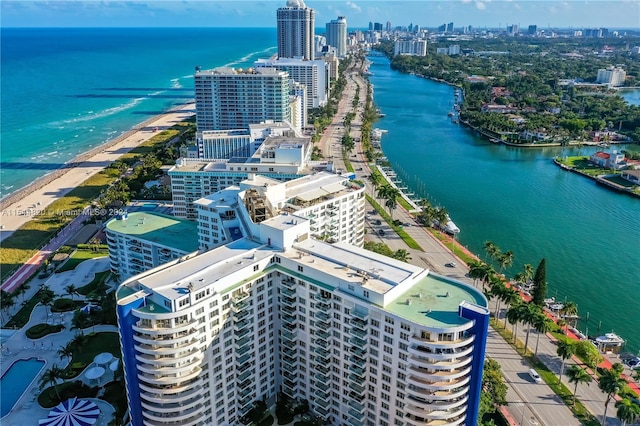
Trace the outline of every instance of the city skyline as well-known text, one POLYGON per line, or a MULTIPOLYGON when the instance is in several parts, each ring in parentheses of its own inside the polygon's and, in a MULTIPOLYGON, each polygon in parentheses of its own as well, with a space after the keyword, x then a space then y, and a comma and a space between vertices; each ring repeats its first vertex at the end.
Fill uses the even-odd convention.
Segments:
MULTIPOLYGON (((468 25, 476 27, 501 28, 514 24, 524 27, 537 24, 539 28, 571 28, 597 27, 620 28, 640 28, 640 3, 626 0, 589 2, 572 0, 563 2, 518 0, 400 1, 389 2, 375 1, 344 1, 314 0, 305 3, 316 11, 316 27, 323 33, 324 25, 339 16, 348 17, 349 29, 366 28, 370 22, 391 23, 392 27, 414 25, 431 28, 453 21, 456 28, 468 25)), ((3 27, 245 27, 275 27, 276 10, 286 4, 286 0, 266 1, 242 0, 217 2, 201 0, 181 1, 165 0, 147 1, 124 1, 111 2, 87 1, 3 1, 0 5, 3 27)))

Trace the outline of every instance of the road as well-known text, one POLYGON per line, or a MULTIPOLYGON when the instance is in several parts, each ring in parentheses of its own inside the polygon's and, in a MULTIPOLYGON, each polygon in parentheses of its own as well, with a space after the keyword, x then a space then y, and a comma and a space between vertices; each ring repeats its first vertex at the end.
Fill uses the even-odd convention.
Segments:
MULTIPOLYGON (((498 361, 502 368, 508 388, 507 397, 509 404, 506 408, 512 418, 520 425, 572 426, 580 424, 568 408, 545 383, 536 384, 529 378, 528 371, 530 367, 516 351, 494 330, 490 329, 487 347, 487 354, 498 361)), ((410 263, 423 267, 440 274, 466 282, 472 286, 474 281, 467 277, 468 269, 464 263, 426 230, 416 223, 412 215, 400 207, 393 211, 393 217, 408 225, 403 228, 421 247, 422 251, 409 248, 406 244, 379 215, 373 212, 372 206, 367 206, 367 231, 366 240, 383 242, 392 250, 404 249, 410 253, 410 263), (444 266, 451 262, 456 264, 452 267, 444 266), (384 230, 384 235, 380 235, 380 230, 384 230), (377 225, 376 220, 380 220, 381 224, 377 225)), ((351 123, 350 135, 358 142, 361 137, 360 132, 366 96, 366 82, 359 76, 357 63, 348 69, 347 85, 333 121, 320 140, 320 148, 326 158, 332 158, 337 169, 345 170, 345 165, 341 155, 341 140, 345 131, 343 124, 345 115, 353 109, 352 103, 355 95, 355 85, 359 86, 359 100, 356 116, 351 123)), ((360 144, 356 143, 355 152, 348 158, 358 178, 368 183, 367 178, 370 174, 369 164, 363 154, 360 144)), ((372 185, 366 184, 366 194, 376 198, 372 185)))

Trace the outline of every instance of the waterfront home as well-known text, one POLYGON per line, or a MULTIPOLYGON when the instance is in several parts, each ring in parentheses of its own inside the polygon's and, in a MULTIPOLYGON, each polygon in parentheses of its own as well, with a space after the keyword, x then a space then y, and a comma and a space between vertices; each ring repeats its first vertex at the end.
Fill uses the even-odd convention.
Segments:
POLYGON ((549 139, 550 137, 547 133, 546 129, 542 128, 534 131, 526 130, 525 129, 522 133, 521 131, 520 137, 525 140, 542 141, 549 139))
POLYGON ((483 104, 481 108, 482 113, 492 112, 504 114, 517 112, 517 109, 511 106, 506 105, 492 104, 483 104))
POLYGON ((613 169, 620 169, 626 165, 625 158, 624 154, 620 153, 616 150, 614 150, 610 153, 608 153, 603 151, 599 151, 591 155, 588 161, 599 167, 613 169))
POLYGON ((622 171, 621 176, 623 178, 634 184, 639 185, 640 185, 640 170, 638 169, 630 169, 622 171))

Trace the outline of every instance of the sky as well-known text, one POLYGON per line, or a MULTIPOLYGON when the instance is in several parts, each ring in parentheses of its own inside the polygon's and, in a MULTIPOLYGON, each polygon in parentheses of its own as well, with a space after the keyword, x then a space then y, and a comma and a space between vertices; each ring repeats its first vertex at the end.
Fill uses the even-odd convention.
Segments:
MULTIPOLYGON (((346 16, 349 28, 366 28, 370 22, 391 23, 393 27, 414 24, 423 27, 436 27, 444 23, 454 22, 455 27, 470 25, 477 27, 504 28, 508 25, 517 24, 522 28, 534 24, 540 29, 549 28, 588 28, 595 27, 618 28, 640 28, 640 0, 615 0, 595 1, 573 0, 452 0, 371 0, 367 1, 351 0, 307 0, 306 5, 316 10, 316 27, 323 28, 325 23, 340 16, 346 16)), ((272 27, 276 26, 276 9, 285 5, 287 0, 233 0, 223 1, 201 0, 129 0, 111 1, 103 0, 75 1, 56 0, 48 1, 2 0, 0 4, 0 27, 272 27)))

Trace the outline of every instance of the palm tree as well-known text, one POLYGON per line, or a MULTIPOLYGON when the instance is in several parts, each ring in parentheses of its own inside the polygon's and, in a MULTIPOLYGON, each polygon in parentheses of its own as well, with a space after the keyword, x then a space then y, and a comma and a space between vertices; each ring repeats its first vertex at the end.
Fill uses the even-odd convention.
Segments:
POLYGON ((498 256, 498 259, 497 259, 501 269, 501 274, 505 268, 509 267, 513 264, 514 256, 513 252, 512 251, 508 251, 498 256))
POLYGON ((68 294, 72 299, 73 301, 74 295, 79 295, 78 291, 78 288, 73 284, 69 284, 69 285, 65 287, 66 294, 68 294))
POLYGON ((72 318, 71 325, 72 325, 71 330, 77 329, 80 330, 80 334, 84 334, 83 330, 89 326, 89 316, 86 312, 82 310, 77 310, 72 318))
POLYGON ((498 257, 501 251, 500 250, 496 244, 490 241, 486 241, 484 244, 484 248, 487 254, 490 258, 496 258, 498 257))
POLYGON ((1 318, 3 322, 4 321, 4 317, 2 314, 4 311, 9 309, 15 302, 13 301, 14 295, 4 290, 0 290, 0 320, 1 318))
POLYGON ((67 360, 71 362, 72 356, 73 358, 74 347, 73 343, 70 341, 64 346, 60 348, 56 353, 62 357, 69 359, 67 360))
POLYGON ((385 199, 386 197, 385 205, 389 210, 390 215, 393 220, 393 211, 397 206, 397 199, 400 195, 400 191, 398 189, 388 185, 388 189, 385 192, 385 199))
POLYGON ((393 257, 394 258, 403 262, 407 262, 412 259, 408 251, 404 249, 398 249, 398 250, 394 252, 393 257))
POLYGON ((522 319, 523 324, 527 326, 524 350, 523 349, 523 354, 526 354, 531 329, 535 321, 537 316, 542 312, 540 308, 532 303, 526 304, 526 308, 523 312, 522 319))
MULTIPOLYGON (((569 301, 565 303, 563 307, 560 311, 560 313, 566 317, 573 317, 577 315, 578 313, 578 309, 577 305, 573 302, 569 301)), ((574 327, 576 320, 573 318, 565 318, 565 319, 568 323, 572 322, 574 327), (572 320, 574 321, 569 321, 572 320)))
POLYGON ((474 281, 474 287, 476 286, 477 280, 483 278, 486 265, 482 262, 478 261, 473 261, 475 262, 470 263, 469 267, 470 267, 468 274, 468 277, 473 279, 474 281))
POLYGON ((56 394, 58 400, 60 400, 60 396, 58 392, 57 386, 58 382, 63 376, 63 369, 59 368, 56 363, 51 368, 47 369, 43 374, 40 379, 40 389, 47 385, 52 385, 56 394))
POLYGON ((537 332, 536 344, 535 351, 535 355, 537 355, 538 349, 539 339, 541 334, 549 332, 552 328, 553 324, 554 324, 552 320, 547 317, 545 313, 541 311, 536 317, 533 323, 533 325, 537 332))
POLYGON ((505 284, 500 280, 496 280, 491 283, 490 287, 492 295, 496 296, 496 307, 494 315, 495 320, 498 321, 501 301, 502 301, 507 288, 505 284))
POLYGON ((525 278, 525 283, 530 280, 531 280, 534 274, 534 270, 532 265, 530 264, 524 264, 523 267, 523 271, 525 278))
POLYGON ((527 307, 522 303, 514 303, 506 313, 506 319, 510 324, 514 325, 514 329, 512 333, 514 344, 516 340, 518 322, 522 319, 522 315, 523 311, 527 307))
MULTIPOLYGON (((511 306, 521 301, 522 300, 516 290, 510 287, 508 287, 505 291, 503 296, 505 304, 507 311, 508 312, 511 306)), ((504 329, 506 329, 507 319, 505 315, 504 325, 504 329)))
POLYGON ((617 408, 616 415, 619 420, 621 420, 623 426, 627 424, 633 424, 640 416, 640 406, 635 403, 628 398, 623 398, 615 403, 615 407, 617 408))
POLYGON ((603 414, 603 418, 602 425, 605 426, 607 417, 606 417, 608 406, 612 398, 620 392, 626 385, 626 380, 620 376, 624 368, 621 363, 615 363, 611 369, 606 370, 601 374, 599 383, 598 384, 601 391, 607 395, 605 402, 605 410, 603 414))
POLYGON ((563 374, 565 362, 568 359, 575 353, 575 347, 574 343, 568 340, 558 340, 557 355, 561 357, 562 361, 561 367, 559 375, 559 380, 561 383, 561 378, 563 374))
POLYGON ((574 383, 573 407, 576 403, 577 397, 577 388, 578 384, 583 383, 589 384, 592 380, 591 375, 587 372, 586 368, 582 368, 577 365, 571 365, 567 370, 567 375, 569 379, 569 383, 574 383))

